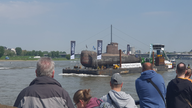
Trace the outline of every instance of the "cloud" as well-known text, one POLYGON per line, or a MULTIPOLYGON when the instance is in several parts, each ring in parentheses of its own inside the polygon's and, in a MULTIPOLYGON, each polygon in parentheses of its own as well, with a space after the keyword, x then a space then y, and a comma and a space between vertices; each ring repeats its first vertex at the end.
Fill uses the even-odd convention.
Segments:
POLYGON ((147 16, 166 16, 172 14, 172 12, 164 11, 157 11, 155 12, 147 12, 142 14, 142 15, 147 16))
POLYGON ((48 10, 49 12, 49 4, 43 4, 39 2, 18 2, 20 1, 15 2, 11 1, 11 2, 4 3, 0 3, 0 17, 11 19, 14 19, 27 18, 39 15, 47 12, 48 10))

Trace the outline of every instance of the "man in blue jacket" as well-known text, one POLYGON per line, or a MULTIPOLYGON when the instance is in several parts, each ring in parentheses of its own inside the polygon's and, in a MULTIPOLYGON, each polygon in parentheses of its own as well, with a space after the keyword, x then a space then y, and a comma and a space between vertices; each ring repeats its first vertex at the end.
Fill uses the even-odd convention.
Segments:
POLYGON ((140 108, 165 108, 165 101, 164 103, 166 92, 166 90, 163 77, 159 74, 154 71, 152 65, 152 64, 148 62, 143 64, 141 76, 137 79, 135 83, 136 87, 136 89, 138 96, 140 100, 140 108), (159 89, 163 96, 163 98, 161 96, 157 90, 152 84, 153 83, 148 82, 147 79, 151 79, 154 83, 159 89), (164 98, 164 101, 163 99, 164 98))

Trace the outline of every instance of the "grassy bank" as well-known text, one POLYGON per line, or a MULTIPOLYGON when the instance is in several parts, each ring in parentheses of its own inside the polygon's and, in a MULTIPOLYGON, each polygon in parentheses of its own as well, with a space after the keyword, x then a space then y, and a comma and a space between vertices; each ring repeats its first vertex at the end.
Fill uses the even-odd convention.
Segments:
MULTIPOLYGON (((7 61, 11 60, 9 61, 14 60, 21 60, 25 61, 30 60, 38 60, 38 58, 34 58, 34 56, 11 56, 13 57, 9 56, 9 59, 5 59, 6 57, 7 56, 2 56, 0 59, 1 60, 5 60, 7 61)), ((58 60, 56 61, 63 60, 68 60, 65 58, 51 58, 54 60, 58 60)), ((76 59, 74 60, 78 60, 80 59, 76 59)))

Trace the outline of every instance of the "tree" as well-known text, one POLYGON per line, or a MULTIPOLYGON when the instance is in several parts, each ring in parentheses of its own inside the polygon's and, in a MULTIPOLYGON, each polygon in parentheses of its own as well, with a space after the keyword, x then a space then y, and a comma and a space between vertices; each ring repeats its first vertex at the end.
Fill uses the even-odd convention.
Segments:
POLYGON ((14 56, 15 54, 15 52, 11 50, 4 50, 4 55, 7 56, 14 56))
POLYGON ((26 55, 28 56, 32 56, 32 51, 27 51, 26 55))
POLYGON ((31 55, 34 56, 35 56, 35 50, 32 50, 31 55))
POLYGON ((27 54, 27 50, 23 50, 21 55, 26 56, 27 54))
POLYGON ((66 54, 66 52, 64 50, 62 53, 66 54))
POLYGON ((59 51, 56 51, 56 57, 59 57, 59 51))
POLYGON ((35 56, 39 56, 39 51, 35 51, 35 56))
POLYGON ((56 56, 56 52, 55 51, 51 51, 52 56, 50 57, 55 58, 56 56))
POLYGON ((38 55, 39 53, 39 56, 43 57, 43 52, 41 51, 39 51, 38 55))
POLYGON ((0 46, 0 59, 4 54, 4 47, 2 46, 0 46))
POLYGON ((51 51, 49 54, 48 52, 48 57, 51 57, 52 56, 51 51))
POLYGON ((67 54, 66 57, 67 60, 70 60, 70 54, 67 54))
POLYGON ((19 47, 17 47, 15 48, 17 55, 21 55, 22 53, 22 49, 19 47))

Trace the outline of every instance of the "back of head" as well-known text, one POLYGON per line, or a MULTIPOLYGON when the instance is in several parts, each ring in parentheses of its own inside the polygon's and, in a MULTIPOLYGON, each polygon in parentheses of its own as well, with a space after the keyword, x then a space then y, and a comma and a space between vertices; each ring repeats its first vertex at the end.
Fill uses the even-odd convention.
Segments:
POLYGON ((186 65, 182 62, 181 62, 177 65, 177 69, 176 70, 178 75, 184 75, 186 70, 186 65))
POLYGON ((111 78, 111 85, 113 89, 115 87, 116 88, 120 87, 123 82, 122 79, 121 75, 118 73, 117 73, 113 74, 113 76, 111 78))
POLYGON ((75 94, 74 93, 73 100, 76 105, 79 101, 79 100, 83 100, 84 102, 88 103, 89 101, 92 97, 90 94, 90 89, 82 89, 78 90, 75 94))
POLYGON ((46 76, 51 77, 53 73, 54 69, 54 63, 51 58, 47 57, 42 57, 42 59, 41 57, 37 63, 37 67, 36 71, 37 77, 42 76, 46 76))
POLYGON ((192 70, 189 68, 188 67, 187 72, 185 75, 186 76, 190 76, 192 74, 192 70))
POLYGON ((152 64, 148 62, 147 62, 143 64, 142 67, 142 71, 151 70, 153 70, 152 64))

